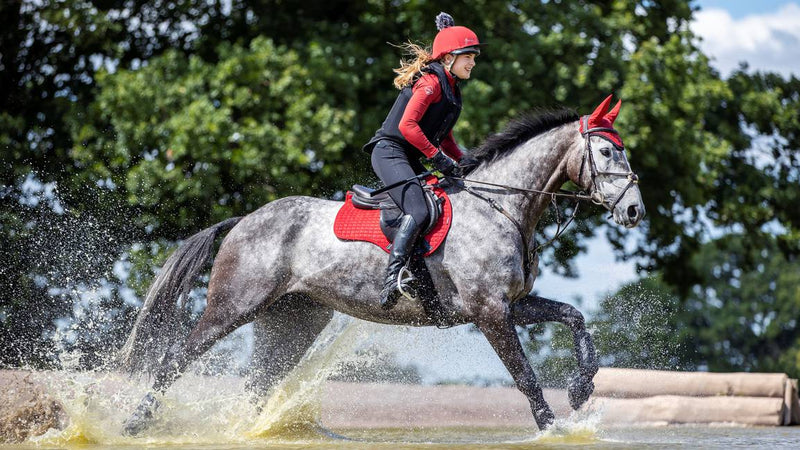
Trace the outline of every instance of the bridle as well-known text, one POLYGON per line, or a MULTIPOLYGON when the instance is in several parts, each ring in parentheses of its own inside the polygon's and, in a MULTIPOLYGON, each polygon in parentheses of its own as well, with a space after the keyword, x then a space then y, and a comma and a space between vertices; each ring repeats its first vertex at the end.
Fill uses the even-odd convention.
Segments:
POLYGON ((585 142, 578 180, 582 179, 588 155, 591 178, 590 182, 591 190, 588 194, 583 191, 572 191, 561 189, 551 192, 482 181, 453 176, 446 177, 464 182, 502 188, 508 191, 512 191, 542 195, 549 195, 556 212, 557 230, 553 237, 548 240, 543 244, 536 244, 533 249, 529 249, 529 245, 522 226, 518 220, 493 199, 477 192, 472 187, 464 185, 462 189, 488 203, 491 207, 501 213, 513 223, 520 234, 523 246, 523 263, 525 279, 530 275, 530 263, 533 259, 534 255, 557 240, 573 221, 577 214, 580 201, 590 201, 595 204, 605 206, 609 211, 613 211, 624 195, 632 186, 638 184, 638 177, 631 169, 627 172, 599 171, 592 153, 591 142, 591 137, 596 135, 610 141, 613 145, 616 151, 624 151, 624 147, 620 146, 601 133, 608 133, 619 134, 612 128, 598 127, 588 128, 588 116, 582 116, 581 134, 585 142), (597 187, 596 178, 601 175, 605 176, 628 179, 628 183, 608 207, 604 197, 597 187), (556 202, 557 197, 571 198, 576 201, 571 216, 564 223, 556 202))
POLYGON ((598 170, 591 147, 591 137, 595 135, 600 137, 610 142, 616 151, 624 152, 624 147, 619 145, 603 134, 600 133, 612 133, 618 135, 616 129, 601 127, 588 128, 588 116, 581 117, 581 133, 585 141, 585 150, 581 164, 578 179, 582 179, 587 155, 589 160, 591 172, 591 185, 592 187, 590 197, 592 202, 598 205, 606 205, 606 200, 601 192, 597 189, 596 178, 600 175, 619 178, 625 177, 628 182, 607 209, 612 212, 624 195, 632 186, 638 184, 639 178, 630 168, 627 172, 605 171, 598 170))

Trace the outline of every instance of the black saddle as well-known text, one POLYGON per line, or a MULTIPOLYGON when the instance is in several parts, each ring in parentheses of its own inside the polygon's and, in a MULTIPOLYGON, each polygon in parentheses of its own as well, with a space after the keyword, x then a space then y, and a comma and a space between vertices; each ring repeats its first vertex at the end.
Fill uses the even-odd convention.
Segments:
MULTIPOLYGON (((404 214, 386 191, 378 194, 373 197, 369 195, 375 190, 362 185, 357 184, 352 186, 351 190, 353 193, 351 200, 355 207, 361 209, 377 209, 381 210, 380 222, 381 229, 389 241, 392 242, 400 223, 400 219, 404 214)), ((443 211, 443 206, 444 200, 436 196, 431 185, 423 185, 423 186, 430 219, 420 236, 425 236, 436 224, 443 211)), ((424 238, 419 241, 424 242, 424 238)))

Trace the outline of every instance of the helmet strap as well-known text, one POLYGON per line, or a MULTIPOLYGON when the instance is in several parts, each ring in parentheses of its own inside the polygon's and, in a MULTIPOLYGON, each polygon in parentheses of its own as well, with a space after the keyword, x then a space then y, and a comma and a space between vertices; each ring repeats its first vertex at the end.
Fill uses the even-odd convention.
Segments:
POLYGON ((454 78, 459 79, 451 70, 455 62, 459 55, 457 55, 449 54, 453 56, 452 61, 451 59, 450 63, 445 66, 446 69, 454 78))

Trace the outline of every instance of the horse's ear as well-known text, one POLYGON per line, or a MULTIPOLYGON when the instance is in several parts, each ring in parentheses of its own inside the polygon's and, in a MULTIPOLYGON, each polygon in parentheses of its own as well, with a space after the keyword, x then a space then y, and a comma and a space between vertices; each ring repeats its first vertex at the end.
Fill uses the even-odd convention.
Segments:
POLYGON ((620 108, 621 104, 621 100, 619 100, 612 110, 607 114, 606 113, 606 118, 613 124, 619 113, 620 108))
POLYGON ((590 117, 590 121, 592 119, 596 120, 602 118, 607 112, 610 105, 612 99, 612 95, 609 95, 593 112, 590 117))

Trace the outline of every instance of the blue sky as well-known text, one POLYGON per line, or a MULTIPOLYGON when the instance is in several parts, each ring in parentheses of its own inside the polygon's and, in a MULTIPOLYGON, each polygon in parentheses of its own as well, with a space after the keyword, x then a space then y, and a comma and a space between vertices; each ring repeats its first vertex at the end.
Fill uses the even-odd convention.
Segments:
POLYGON ((741 18, 748 15, 760 13, 767 11, 777 10, 782 6, 788 3, 792 3, 791 1, 781 0, 697 0, 692 3, 704 9, 708 9, 713 8, 726 10, 733 18, 741 18))
POLYGON ((741 61, 746 61, 751 70, 778 72, 785 76, 793 75, 800 76, 800 0, 766 0, 744 1, 701 0, 695 3, 702 9, 695 14, 695 19, 691 26, 694 33, 701 38, 700 48, 708 55, 712 57, 712 64, 724 76, 738 67, 741 61))

